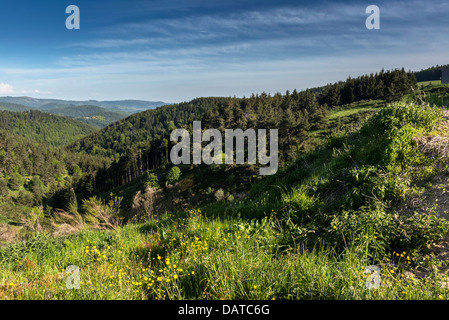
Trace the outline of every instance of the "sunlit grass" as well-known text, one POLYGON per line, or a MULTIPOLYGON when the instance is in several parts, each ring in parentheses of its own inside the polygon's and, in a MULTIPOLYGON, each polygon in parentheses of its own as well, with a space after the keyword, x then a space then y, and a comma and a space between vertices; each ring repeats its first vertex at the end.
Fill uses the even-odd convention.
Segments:
MULTIPOLYGON (((379 266, 379 289, 367 289, 367 280, 370 275, 365 272, 370 264, 351 248, 339 254, 324 246, 309 250, 301 244, 286 248, 279 246, 280 233, 268 224, 252 227, 246 222, 235 219, 228 220, 208 217, 198 210, 188 210, 185 215, 173 216, 151 217, 145 222, 126 225, 115 231, 84 231, 69 238, 51 242, 45 251, 28 254, 22 259, 2 265, 2 273, 0 279, 0 299, 235 299, 438 299, 447 297, 448 292, 437 278, 428 278, 426 282, 405 276, 400 264, 379 266), (65 271, 70 264, 80 268, 80 289, 68 289, 65 282, 69 276, 65 271)), ((405 262, 411 257, 401 253, 405 262)))

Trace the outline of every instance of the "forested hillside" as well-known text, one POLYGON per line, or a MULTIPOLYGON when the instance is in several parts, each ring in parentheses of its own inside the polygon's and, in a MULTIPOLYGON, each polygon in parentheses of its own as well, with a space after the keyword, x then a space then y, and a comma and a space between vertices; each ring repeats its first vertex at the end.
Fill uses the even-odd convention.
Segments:
POLYGON ((111 111, 101 107, 88 105, 80 106, 73 106, 55 107, 51 107, 46 108, 42 107, 40 109, 52 114, 63 116, 70 118, 72 118, 90 125, 99 128, 103 128, 112 123, 122 119, 128 116, 130 114, 123 112, 117 112, 111 111))
POLYGON ((193 120, 200 119, 206 110, 222 103, 231 98, 199 98, 194 100, 174 105, 163 106, 153 110, 149 110, 136 114, 130 116, 113 124, 70 145, 69 149, 74 151, 103 156, 111 157, 117 160, 126 153, 129 148, 139 144, 147 144, 148 142, 163 136, 166 137, 168 132, 176 128, 191 125, 193 120))
POLYGON ((403 70, 382 71, 376 74, 367 75, 330 85, 316 94, 309 90, 278 93, 272 96, 264 93, 245 98, 202 98, 176 105, 166 106, 136 114, 117 122, 70 145, 68 149, 75 152, 111 157, 118 162, 107 172, 99 172, 98 187, 103 191, 106 185, 115 186, 126 183, 141 175, 147 170, 155 169, 167 162, 172 142, 168 140, 170 132, 176 128, 185 128, 192 133, 192 121, 201 119, 203 129, 214 128, 222 131, 227 128, 239 128, 243 130, 250 128, 279 129, 279 155, 281 164, 294 160, 299 150, 306 150, 313 141, 309 133, 327 129, 329 112, 342 106, 366 100, 389 101, 397 101, 417 88, 417 84, 414 75, 403 70))
POLYGON ((432 67, 415 72, 415 76, 418 82, 432 81, 436 80, 440 80, 442 75, 442 69, 446 69, 449 68, 449 65, 443 65, 441 66, 437 65, 432 67))
POLYGON ((9 103, 4 102, 0 102, 0 110, 3 111, 21 112, 26 111, 32 110, 34 108, 24 106, 19 104, 9 103))
MULTIPOLYGON (((126 185, 151 170, 164 169, 169 163, 169 151, 172 145, 168 135, 174 128, 185 128, 191 132, 193 120, 202 120, 202 128, 216 128, 223 132, 227 128, 240 128, 244 130, 250 128, 279 129, 279 158, 281 167, 294 160, 299 152, 305 152, 312 149, 326 136, 345 129, 345 125, 337 115, 340 111, 360 114, 359 120, 364 118, 365 113, 387 101, 400 99, 405 95, 412 93, 416 86, 414 76, 402 70, 388 70, 329 85, 318 91, 304 90, 272 95, 263 93, 242 98, 200 98, 179 104, 160 107, 127 117, 97 131, 92 127, 74 120, 33 110, 24 112, 0 111, 0 128, 2 135, 1 159, 3 167, 3 193, 13 202, 24 203, 23 196, 25 192, 29 180, 39 178, 47 188, 47 193, 37 192, 35 204, 43 194, 61 207, 70 200, 71 190, 83 197, 106 192, 112 189, 126 185), (44 145, 53 146, 69 145, 65 148, 50 148, 44 145), (19 199, 17 191, 25 187, 19 199), (62 192, 58 197, 56 189, 62 192)), ((243 185, 250 181, 253 170, 250 165, 246 172, 236 172, 230 187, 238 182, 243 185)), ((93 110, 89 107, 65 108, 48 107, 54 111, 73 112, 71 116, 81 115, 84 108, 93 110)))
POLYGON ((51 146, 63 146, 83 137, 97 130, 97 128, 73 119, 41 112, 37 110, 32 110, 21 112, 0 111, 0 129, 23 136, 23 137, 28 138, 40 143, 45 143, 51 146))
MULTIPOLYGON (((66 203, 58 204, 56 198, 52 199, 60 190, 75 188, 78 195, 87 195, 93 192, 92 178, 97 171, 110 165, 109 159, 69 152, 61 148, 51 147, 23 137, 0 128, 0 191, 1 203, 13 203, 24 206, 49 205, 53 206, 56 204, 64 208, 66 203), (52 203, 45 203, 51 198, 52 203)), ((14 212, 3 212, 0 205, 1 214, 14 217, 14 212)))
MULTIPOLYGON (((309 123, 314 123, 318 127, 323 127, 326 111, 342 105, 363 100, 378 99, 389 101, 397 101, 405 94, 410 93, 416 86, 414 75, 403 70, 382 71, 378 73, 359 77, 330 85, 319 94, 308 90, 297 92, 287 93, 283 95, 279 93, 272 96, 264 93, 246 98, 201 98, 175 105, 166 106, 133 115, 106 128, 80 140, 70 146, 71 150, 112 157, 116 159, 124 155, 128 148, 138 143, 144 143, 163 136, 167 138, 172 129, 182 127, 189 128, 194 120, 202 120, 215 128, 222 128, 226 126, 238 127, 244 129, 256 125, 261 128, 276 128, 284 129, 288 126, 290 130, 295 130, 301 133, 308 130, 309 123)), ((297 140, 301 140, 300 135, 297 140)))

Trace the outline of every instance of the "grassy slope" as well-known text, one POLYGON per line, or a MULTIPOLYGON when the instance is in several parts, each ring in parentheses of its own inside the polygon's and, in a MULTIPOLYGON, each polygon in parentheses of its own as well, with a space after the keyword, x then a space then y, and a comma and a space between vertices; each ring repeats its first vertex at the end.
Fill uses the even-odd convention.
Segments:
POLYGON ((383 103, 380 99, 379 101, 363 101, 343 106, 338 109, 332 110, 330 113, 328 118, 330 122, 337 120, 338 118, 345 117, 359 113, 367 111, 378 110, 379 106, 383 103))
POLYGON ((366 286, 366 265, 355 251, 348 250, 343 254, 337 255, 330 249, 307 250, 299 245, 291 250, 276 252, 279 236, 266 222, 259 226, 237 219, 217 219, 205 216, 196 210, 184 215, 149 218, 146 223, 128 225, 114 232, 85 231, 66 239, 49 240, 39 237, 29 244, 34 246, 34 250, 28 254, 19 243, 8 252, 2 252, 4 257, 8 253, 9 263, 3 268, 0 290, 0 297, 4 299, 212 299, 387 299, 420 298, 435 299, 447 293, 443 288, 415 280, 412 284, 401 276, 399 267, 385 266, 381 273, 383 284, 381 290, 369 290, 366 286), (68 290, 65 286, 65 267, 76 264, 80 269, 81 290, 68 290))
MULTIPOLYGON (((408 272, 421 264, 416 251, 402 252, 397 258, 395 252, 387 250, 380 261, 368 257, 365 248, 384 240, 379 233, 359 233, 370 237, 357 240, 358 233, 353 231, 353 243, 337 250, 327 245, 306 246, 300 241, 303 234, 318 235, 324 230, 335 230, 329 222, 335 222, 336 233, 348 232, 332 218, 321 220, 323 201, 331 199, 335 206, 326 206, 340 213, 338 204, 352 207, 352 202, 338 202, 346 189, 340 189, 341 174, 351 167, 351 156, 363 167, 364 154, 345 146, 352 143, 357 148, 367 143, 356 134, 341 134, 349 126, 342 125, 336 138, 330 140, 327 147, 311 152, 275 176, 253 186, 249 198, 242 202, 206 205, 202 210, 190 209, 182 212, 150 217, 141 222, 131 223, 114 231, 86 230, 70 236, 56 239, 40 236, 30 241, 26 247, 20 243, 0 249, 0 260, 3 270, 0 280, 0 298, 9 299, 238 299, 438 299, 447 297, 448 292, 436 278, 419 279, 410 277, 408 272), (76 264, 81 270, 81 290, 68 290, 65 286, 65 267, 76 264), (369 290, 366 285, 368 277, 365 271, 376 260, 380 269, 381 285, 379 290, 369 290), (310 218, 302 221, 297 212, 310 212, 310 218), (296 225, 284 224, 295 219, 296 225)), ((370 110, 356 105, 352 111, 340 111, 331 115, 331 120, 344 119, 370 110)), ((404 172, 400 171, 393 177, 410 178, 404 172)), ((138 191, 142 182, 137 181, 131 188, 138 191)), ((355 200, 352 194, 347 192, 346 200, 355 200)), ((324 139, 320 133, 316 139, 324 139)), ((123 195, 130 190, 122 189, 123 195)))

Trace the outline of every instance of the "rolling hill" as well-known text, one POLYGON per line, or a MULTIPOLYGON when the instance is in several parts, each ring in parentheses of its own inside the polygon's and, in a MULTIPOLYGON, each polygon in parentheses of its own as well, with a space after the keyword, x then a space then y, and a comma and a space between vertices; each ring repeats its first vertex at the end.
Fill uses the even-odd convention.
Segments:
POLYGON ((231 98, 199 98, 189 102, 159 107, 155 109, 143 111, 116 122, 96 133, 91 134, 70 145, 69 150, 116 158, 117 160, 126 153, 126 152, 132 145, 143 144, 162 136, 167 136, 169 129, 183 126, 187 126, 194 120, 201 119, 207 110, 224 103, 231 98))
POLYGON ((0 102, 12 103, 38 109, 45 105, 51 104, 56 105, 64 105, 68 106, 73 105, 77 106, 88 105, 92 105, 116 111, 123 111, 129 113, 133 113, 155 108, 166 104, 165 102, 159 101, 130 100, 104 101, 91 100, 85 101, 79 101, 55 99, 45 99, 22 96, 24 97, 16 97, 7 96, 3 97, 0 97, 0 102))
POLYGON ((130 115, 130 113, 117 109, 115 110, 93 105, 77 105, 53 102, 42 105, 43 106, 33 107, 14 103, 4 102, 0 102, 0 110, 6 111, 19 112, 34 110, 39 110, 48 113, 63 116, 70 118, 75 119, 98 128, 102 128, 114 122, 124 118, 130 115))
POLYGON ((19 112, 32 110, 33 108, 18 104, 13 103, 1 102, 0 103, 0 110, 5 111, 19 112))
POLYGON ((76 120, 61 116, 53 115, 36 110, 22 112, 0 111, 0 129, 17 134, 40 143, 45 143, 51 146, 62 146, 68 144, 96 131, 97 128, 76 120))
POLYGON ((101 107, 89 105, 84 105, 78 106, 72 105, 68 106, 64 105, 59 105, 48 104, 41 107, 40 106, 40 110, 53 114, 63 116, 69 117, 99 128, 103 128, 114 122, 122 119, 128 116, 129 114, 123 111, 112 111, 101 107))

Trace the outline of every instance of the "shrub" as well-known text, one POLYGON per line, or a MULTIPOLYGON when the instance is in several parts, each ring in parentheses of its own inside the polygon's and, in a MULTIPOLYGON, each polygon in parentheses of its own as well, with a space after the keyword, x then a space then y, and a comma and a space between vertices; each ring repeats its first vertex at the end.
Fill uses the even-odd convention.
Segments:
POLYGON ((348 185, 352 187, 352 192, 348 195, 351 199, 348 204, 354 209, 364 204, 367 198, 374 198, 383 201, 389 201, 397 199, 404 196, 407 192, 411 191, 410 183, 411 183, 410 179, 401 176, 380 168, 372 166, 364 166, 357 168, 350 169, 348 180, 348 185))
POLYGON ((151 188, 160 189, 159 182, 157 175, 148 171, 147 170, 145 177, 145 179, 148 184, 151 188))
POLYGON ((220 189, 216 191, 214 195, 217 202, 220 202, 224 200, 225 198, 225 194, 223 190, 224 189, 220 189))
POLYGON ((180 190, 183 192, 190 189, 195 186, 193 175, 191 176, 189 176, 183 179, 179 182, 180 186, 180 190))
POLYGON ((175 166, 171 168, 167 175, 167 183, 169 184, 173 184, 179 181, 181 176, 181 170, 179 169, 180 168, 175 166))
POLYGON ((335 215, 331 222, 329 232, 329 239, 333 239, 339 248, 343 248, 348 246, 349 244, 354 245, 365 254, 372 259, 378 261, 385 257, 388 252, 408 250, 413 250, 443 239, 448 229, 448 221, 438 219, 434 216, 415 213, 409 216, 395 214, 386 210, 386 208, 381 202, 377 202, 372 205, 363 207, 358 210, 349 210, 335 215))
POLYGON ((83 199, 83 209, 85 212, 85 218, 93 217, 95 218, 88 222, 97 222, 100 228, 109 229, 116 229, 119 225, 119 218, 121 202, 123 198, 121 197, 113 197, 111 194, 111 200, 106 204, 99 199, 95 196, 88 199, 83 199))
POLYGON ((433 174, 436 163, 436 159, 424 155, 416 145, 415 138, 423 135, 434 127, 438 120, 440 112, 436 109, 428 106, 418 106, 413 104, 397 103, 383 108, 371 118, 361 130, 359 135, 355 136, 350 147, 350 158, 357 165, 349 170, 349 177, 348 181, 352 188, 352 192, 349 197, 354 209, 365 202, 364 198, 370 197, 385 201, 389 201, 397 199, 412 191, 410 185, 415 178, 426 178, 433 174))
POLYGON ((44 218, 45 217, 44 212, 42 207, 33 207, 30 211, 26 218, 22 221, 26 227, 33 231, 40 231, 41 229, 41 224, 44 218))
POLYGON ((362 129, 362 133, 368 133, 368 135, 388 135, 398 130, 407 125, 409 125, 415 128, 422 128, 430 131, 440 118, 441 111, 428 105, 423 105, 409 104, 402 102, 397 102, 389 105, 383 108, 373 115, 367 123, 362 129))

